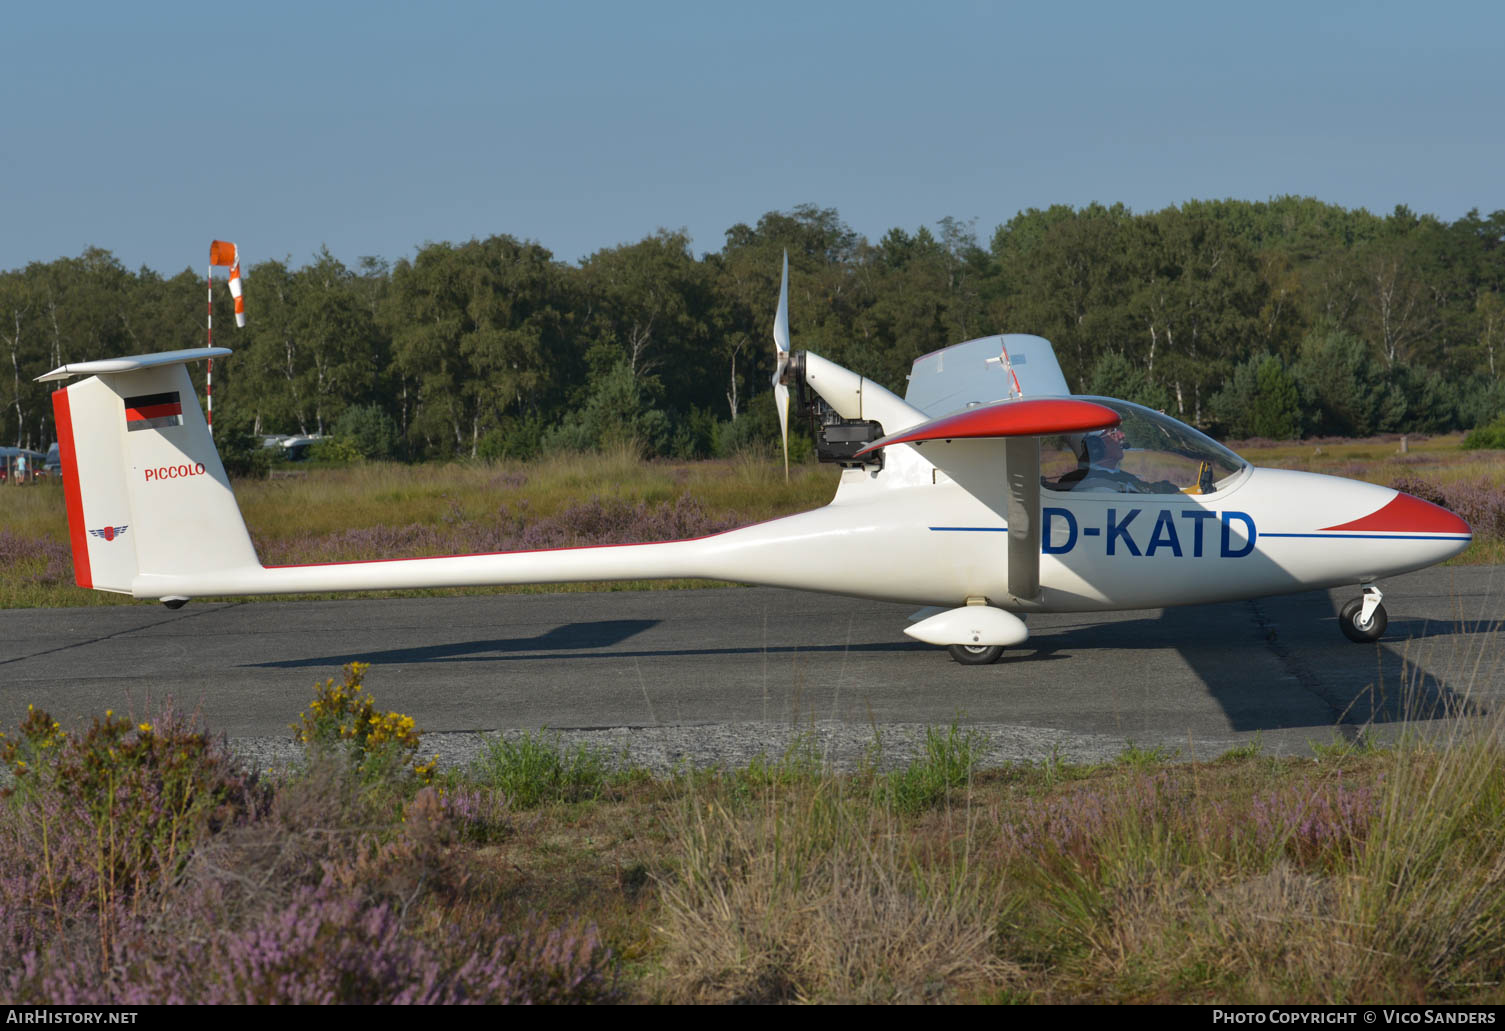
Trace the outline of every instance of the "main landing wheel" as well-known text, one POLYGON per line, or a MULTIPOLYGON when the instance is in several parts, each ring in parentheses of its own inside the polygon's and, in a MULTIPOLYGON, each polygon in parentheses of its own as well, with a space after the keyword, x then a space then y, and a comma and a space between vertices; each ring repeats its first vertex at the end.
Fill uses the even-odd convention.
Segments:
POLYGON ((985 665, 997 662, 1005 649, 1001 646, 963 645, 957 644, 948 646, 948 650, 953 660, 963 665, 985 665))
POLYGON ((1385 632, 1388 620, 1383 604, 1376 605, 1367 623, 1362 620, 1363 597, 1352 600, 1343 607, 1339 615, 1340 626, 1344 635, 1356 643, 1369 643, 1378 640, 1385 632))

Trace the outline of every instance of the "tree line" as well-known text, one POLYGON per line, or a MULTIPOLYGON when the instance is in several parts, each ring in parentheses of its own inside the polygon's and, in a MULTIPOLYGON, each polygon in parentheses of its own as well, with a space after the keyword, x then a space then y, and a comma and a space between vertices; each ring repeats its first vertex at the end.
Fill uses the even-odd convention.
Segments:
MULTIPOLYGON (((704 456, 773 437, 771 328, 782 252, 789 252, 793 341, 902 392, 912 359, 952 343, 995 332, 1031 332, 1049 338, 1073 389, 1137 400, 1220 435, 1277 437, 1447 431, 1483 424, 1505 408, 1505 210, 1446 222, 1399 207, 1386 217, 1298 196, 1265 201, 1195 201, 1139 215, 1122 205, 1029 209, 980 240, 975 223, 945 217, 934 228, 892 229, 873 243, 846 226, 835 209, 806 205, 728 228, 722 249, 696 256, 685 232, 663 231, 571 263, 558 261, 545 246, 505 235, 429 245, 394 263, 368 256, 349 267, 325 249, 301 267, 269 260, 246 269, 247 329, 219 328, 217 340, 238 352, 215 367, 216 431, 342 434, 367 454, 410 458, 501 457, 629 442, 649 455, 704 456)), ((82 255, 0 272, 0 339, 10 360, 0 439, 40 449, 55 436, 47 389, 32 378, 68 361, 203 345, 204 282, 192 268, 168 279, 146 267, 131 273, 108 251, 90 248, 82 255)), ((216 326, 232 327, 227 292, 216 288, 216 326)))

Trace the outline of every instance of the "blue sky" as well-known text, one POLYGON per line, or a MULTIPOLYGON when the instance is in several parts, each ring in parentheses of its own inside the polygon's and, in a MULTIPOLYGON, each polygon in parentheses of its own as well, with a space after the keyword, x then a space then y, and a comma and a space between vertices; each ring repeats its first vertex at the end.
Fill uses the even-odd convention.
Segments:
POLYGON ((323 245, 350 264, 360 256, 409 257, 422 242, 509 234, 539 241, 568 262, 664 228, 689 230, 697 253, 720 249, 728 226, 807 201, 831 208, 874 241, 888 229, 974 219, 981 239, 1022 208, 1105 201, 1147 211, 1192 198, 1264 199, 1289 192, 1386 213, 1399 202, 1446 219, 1505 207, 1505 68, 1498 56, 1505 6, 1497 3, 1009 3, 1005 2, 754 3, 29 4, 6 11, 0 58, 0 270, 106 247, 131 268, 202 269, 211 237, 236 241, 247 263, 279 257, 302 265, 323 245))

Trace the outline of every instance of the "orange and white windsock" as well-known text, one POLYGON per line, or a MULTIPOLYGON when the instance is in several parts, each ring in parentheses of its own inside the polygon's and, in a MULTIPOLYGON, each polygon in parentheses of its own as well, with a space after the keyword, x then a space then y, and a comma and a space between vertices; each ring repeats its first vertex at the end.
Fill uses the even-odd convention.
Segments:
POLYGON ((243 328, 246 324, 240 269, 237 246, 233 243, 215 240, 211 242, 210 266, 229 266, 229 287, 234 303, 234 308, 237 327, 243 328))

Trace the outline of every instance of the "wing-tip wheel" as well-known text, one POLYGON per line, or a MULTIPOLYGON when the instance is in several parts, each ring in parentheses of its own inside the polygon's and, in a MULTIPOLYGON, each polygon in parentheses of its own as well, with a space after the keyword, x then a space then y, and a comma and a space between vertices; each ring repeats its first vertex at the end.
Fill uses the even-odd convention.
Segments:
POLYGON ((982 599, 971 599, 969 604, 929 615, 904 630, 904 634, 926 643, 945 646, 953 660, 964 665, 987 665, 998 661, 1006 647, 1022 644, 1028 637, 1028 629, 1018 615, 984 603, 982 599))
POLYGON ((985 665, 997 662, 1001 657, 1004 650, 1003 646, 993 645, 974 645, 954 644, 947 647, 952 660, 960 664, 967 665, 985 665))
POLYGON ((784 380, 790 357, 790 340, 788 314, 788 256, 784 251, 780 293, 773 330, 776 355, 776 366, 773 378, 774 396, 780 423, 786 479, 789 480, 788 416, 789 406, 789 389, 784 380))

